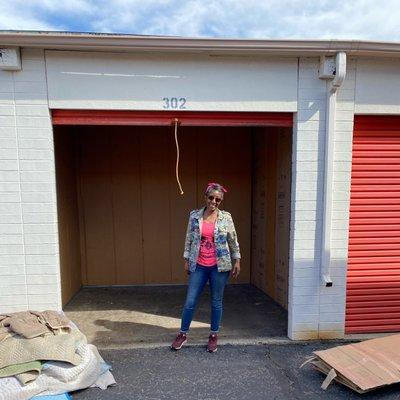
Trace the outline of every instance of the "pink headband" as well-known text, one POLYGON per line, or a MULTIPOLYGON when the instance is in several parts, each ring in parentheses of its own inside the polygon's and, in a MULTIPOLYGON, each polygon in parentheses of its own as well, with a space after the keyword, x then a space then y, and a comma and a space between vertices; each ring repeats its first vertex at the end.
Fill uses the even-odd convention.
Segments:
POLYGON ((227 191, 223 186, 219 184, 214 182, 211 182, 207 184, 206 192, 211 188, 215 186, 220 186, 223 192, 226 193, 227 193, 227 191))

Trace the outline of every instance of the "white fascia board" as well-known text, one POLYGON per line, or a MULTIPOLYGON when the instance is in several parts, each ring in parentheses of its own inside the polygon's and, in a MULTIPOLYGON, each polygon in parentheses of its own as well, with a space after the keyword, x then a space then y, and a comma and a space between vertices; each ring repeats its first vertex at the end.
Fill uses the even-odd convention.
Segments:
POLYGON ((340 51, 346 52, 348 56, 354 55, 363 56, 371 56, 400 57, 400 43, 394 42, 347 41, 335 40, 267 40, 235 39, 191 38, 123 35, 92 33, 48 32, 17 31, 0 31, 0 46, 38 47, 47 49, 115 51, 202 52, 220 54, 265 54, 311 56, 334 54, 340 51))

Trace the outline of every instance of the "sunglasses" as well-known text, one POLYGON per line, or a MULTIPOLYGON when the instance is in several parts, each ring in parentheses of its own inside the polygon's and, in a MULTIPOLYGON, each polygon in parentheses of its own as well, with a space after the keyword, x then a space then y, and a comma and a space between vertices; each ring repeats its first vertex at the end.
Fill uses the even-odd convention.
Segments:
POLYGON ((208 200, 213 201, 214 199, 216 203, 219 203, 223 200, 220 198, 212 196, 208 196, 208 200))

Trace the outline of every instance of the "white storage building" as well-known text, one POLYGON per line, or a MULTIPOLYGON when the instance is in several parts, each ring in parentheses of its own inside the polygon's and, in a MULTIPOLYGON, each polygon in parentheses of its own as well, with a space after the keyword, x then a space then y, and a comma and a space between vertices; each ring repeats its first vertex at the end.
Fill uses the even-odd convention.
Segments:
POLYGON ((202 204, 203 188, 210 179, 223 182, 229 189, 225 207, 233 214, 242 246, 243 262, 240 282, 254 284, 288 310, 288 336, 293 339, 340 338, 349 333, 400 331, 400 44, 353 41, 301 41, 196 39, 99 34, 0 31, 0 313, 32 309, 61 309, 83 285, 135 285, 183 283, 182 250, 188 211, 202 204), (176 187, 174 125, 177 121, 180 146, 180 174, 185 193, 182 197, 176 187))

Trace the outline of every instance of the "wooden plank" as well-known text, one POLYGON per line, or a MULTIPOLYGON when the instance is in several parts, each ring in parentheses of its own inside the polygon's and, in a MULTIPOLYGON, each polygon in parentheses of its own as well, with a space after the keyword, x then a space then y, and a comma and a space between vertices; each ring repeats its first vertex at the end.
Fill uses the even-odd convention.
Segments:
POLYGON ((196 128, 188 127, 179 127, 178 132, 178 139, 180 151, 179 174, 184 193, 182 196, 179 190, 175 172, 176 162, 176 148, 173 129, 172 127, 167 130, 170 150, 169 169, 169 175, 170 183, 169 187, 170 209, 170 215, 169 242, 171 257, 171 281, 174 283, 185 283, 187 280, 187 275, 184 270, 183 265, 183 255, 186 230, 189 214, 191 210, 197 208, 196 200, 197 194, 196 170, 197 162, 196 158, 197 154, 196 147, 192 144, 196 142, 196 128))
POLYGON ((81 167, 81 136, 83 133, 81 127, 76 127, 76 139, 75 144, 76 164, 75 162, 76 170, 76 176, 77 198, 78 215, 79 233, 80 252, 81 270, 81 277, 82 285, 88 285, 87 273, 86 240, 86 231, 84 209, 83 193, 82 189, 83 187, 83 183, 81 167))
POLYGON ((136 127, 129 128, 119 127, 118 129, 114 128, 111 132, 111 145, 110 149, 112 160, 111 164, 112 184, 113 222, 115 250, 116 284, 144 284, 144 279, 142 233, 141 196, 140 171, 140 130, 136 127))
POLYGON ((238 128, 234 129, 224 128, 225 139, 225 143, 230 143, 228 154, 225 155, 224 160, 226 160, 224 181, 229 191, 226 196, 226 200, 225 207, 232 215, 237 233, 241 251, 242 258, 241 263, 241 272, 238 280, 231 280, 231 282, 246 283, 250 283, 250 275, 251 245, 250 241, 251 235, 251 137, 249 129, 245 128, 238 128))
POLYGON ((170 231, 170 202, 169 198, 170 184, 170 146, 169 135, 164 128, 144 128, 143 126, 142 131, 140 147, 141 161, 141 181, 142 203, 143 237, 145 283, 171 283, 171 257, 169 237, 170 231))
POLYGON ((114 249, 112 195, 110 164, 110 139, 108 129, 98 127, 87 130, 81 137, 81 151, 80 156, 83 205, 85 222, 87 281, 89 285, 107 285, 116 283, 115 272, 115 258, 114 249))

